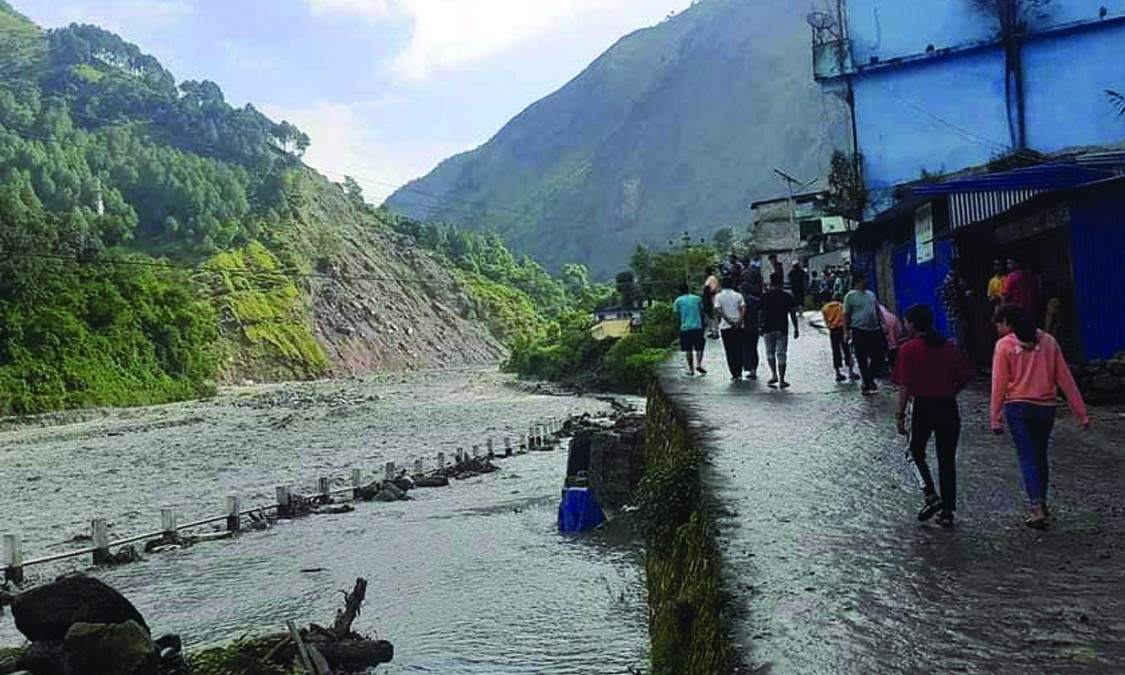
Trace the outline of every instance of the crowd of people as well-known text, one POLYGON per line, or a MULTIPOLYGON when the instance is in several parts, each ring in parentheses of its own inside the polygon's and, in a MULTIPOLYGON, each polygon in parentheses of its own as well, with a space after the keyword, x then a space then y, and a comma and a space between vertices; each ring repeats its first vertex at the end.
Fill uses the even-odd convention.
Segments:
MULTIPOLYGON (((887 378, 898 390, 897 431, 909 437, 909 452, 922 484, 923 504, 917 518, 952 528, 956 506, 956 454, 962 426, 957 398, 983 368, 977 368, 971 346, 976 329, 965 310, 974 293, 956 260, 938 292, 950 335, 938 333, 934 308, 927 304, 911 306, 900 319, 880 303, 864 275, 830 267, 821 275, 807 273, 797 262, 787 272, 774 255, 768 259, 764 277, 761 260, 742 261, 734 256, 719 268, 706 268, 701 292, 695 295, 685 283, 673 305, 680 322, 680 340, 690 376, 705 375, 704 360, 707 336, 721 341, 732 382, 758 379, 760 345, 764 344, 769 388, 787 390, 789 329, 794 340, 800 339, 800 316, 807 304, 818 304, 829 339, 836 382, 860 381, 864 396, 878 392, 878 378, 887 378), (930 438, 934 436, 939 481, 935 482, 925 455, 930 438)), ((1004 264, 997 260, 987 290, 995 341, 992 360, 990 424, 994 433, 1003 434, 1005 421, 1013 439, 1029 505, 1028 527, 1042 528, 1048 525, 1049 452, 1060 389, 1080 425, 1089 426, 1088 412, 1052 331, 1036 328, 1039 320, 1056 327, 1058 308, 1052 309, 1051 285, 1014 259, 1004 264)))

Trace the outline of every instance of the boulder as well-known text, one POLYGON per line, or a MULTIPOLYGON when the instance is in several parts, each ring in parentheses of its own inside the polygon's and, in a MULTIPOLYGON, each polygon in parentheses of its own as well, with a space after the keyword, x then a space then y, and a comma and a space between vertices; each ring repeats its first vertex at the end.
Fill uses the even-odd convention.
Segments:
POLYGON ((1108 373, 1101 373, 1103 374, 1096 375, 1093 380, 1093 386, 1095 390, 1112 393, 1117 391, 1119 384, 1118 378, 1108 373))
POLYGON ((407 493, 399 488, 393 483, 388 481, 383 484, 382 489, 377 492, 374 497, 374 501, 385 502, 390 502, 404 500, 408 499, 407 493))
POLYGON ((21 653, 15 663, 16 668, 39 675, 65 675, 63 659, 63 641, 49 641, 31 644, 21 653))
POLYGON ((61 578, 53 582, 32 588, 15 596, 12 605, 12 613, 17 629, 32 642, 64 640, 72 625, 80 622, 91 623, 118 624, 133 621, 147 631, 148 627, 138 610, 123 596, 111 587, 96 579, 86 576, 76 575, 61 578))
POLYGON ((65 639, 63 648, 64 660, 69 675, 157 675, 157 649, 146 628, 131 620, 120 624, 77 623, 72 626, 65 639))
POLYGON ((428 476, 415 479, 415 486, 418 488, 428 488, 447 487, 449 484, 449 479, 444 476, 428 476))

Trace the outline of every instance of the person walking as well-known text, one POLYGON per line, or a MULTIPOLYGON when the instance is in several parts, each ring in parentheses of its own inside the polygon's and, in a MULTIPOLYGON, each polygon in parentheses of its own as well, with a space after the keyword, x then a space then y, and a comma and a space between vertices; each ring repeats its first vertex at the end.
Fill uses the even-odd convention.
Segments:
POLYGON ((731 378, 735 382, 741 381, 743 372, 744 335, 743 328, 746 306, 743 296, 734 289, 734 279, 728 276, 722 279, 722 290, 715 296, 715 309, 720 322, 720 333, 731 378))
POLYGON ((1029 506, 1028 526, 1039 529, 1048 527, 1050 515, 1048 504, 1050 473, 1050 448, 1058 407, 1057 390, 1061 389, 1078 424, 1085 428, 1090 425, 1087 409, 1071 372, 1054 337, 1036 328, 1026 312, 1019 306, 1005 305, 997 311, 994 320, 1000 338, 994 351, 990 414, 991 428, 996 435, 1003 435, 1003 418, 1007 419, 1016 451, 1029 506))
POLYGON ((759 349, 760 331, 760 308, 762 288, 760 282, 756 284, 751 270, 746 270, 743 275, 743 280, 739 289, 746 304, 744 316, 743 335, 744 343, 743 366, 747 379, 757 380, 757 373, 760 363, 759 349))
POLYGON ((779 271, 771 274, 769 291, 764 294, 760 303, 760 326, 765 343, 767 362, 771 371, 771 378, 767 383, 770 388, 788 389, 790 385, 787 381, 788 320, 792 322, 794 340, 799 339, 799 323, 795 305, 792 296, 784 290, 784 276, 779 271))
POLYGON ((687 362, 689 376, 694 376, 697 370, 702 376, 707 373, 703 366, 705 346, 704 325, 704 308, 702 298, 691 293, 687 284, 681 284, 679 288, 679 295, 673 303, 673 308, 679 320, 681 349, 685 355, 687 362))
POLYGON ((845 382, 849 377, 853 381, 859 380, 859 375, 855 372, 851 349, 846 339, 844 324, 844 307, 842 302, 843 296, 838 294, 822 307, 821 313, 825 323, 825 327, 829 332, 836 382, 845 382), (848 370, 848 376, 844 375, 841 370, 846 362, 848 370))
POLYGON ((720 284, 713 267, 707 267, 705 270, 705 281, 701 293, 707 326, 707 337, 711 339, 716 339, 719 337, 718 332, 718 324, 715 313, 714 302, 714 297, 720 290, 720 284))
POLYGON ((844 320, 846 333, 852 343, 862 380, 862 394, 871 394, 878 390, 875 380, 886 339, 882 329, 879 305, 873 293, 867 290, 867 279, 863 274, 857 274, 853 282, 853 289, 844 298, 844 320))
POLYGON ((809 283, 809 275, 802 267, 799 261, 794 262, 788 276, 790 288, 796 309, 797 313, 802 313, 805 308, 805 301, 807 296, 809 283))
POLYGON ((913 412, 909 434, 911 456, 922 478, 924 503, 917 516, 920 521, 927 521, 938 513, 938 524, 946 528, 953 527, 956 508, 956 452, 962 425, 956 397, 972 379, 973 375, 966 359, 954 345, 934 329, 934 312, 928 305, 914 305, 907 310, 905 317, 910 337, 902 346, 894 368, 892 383, 899 388, 896 419, 898 432, 907 436, 906 415, 907 406, 913 401, 913 412), (940 486, 940 497, 926 458, 930 435, 934 436, 940 486))

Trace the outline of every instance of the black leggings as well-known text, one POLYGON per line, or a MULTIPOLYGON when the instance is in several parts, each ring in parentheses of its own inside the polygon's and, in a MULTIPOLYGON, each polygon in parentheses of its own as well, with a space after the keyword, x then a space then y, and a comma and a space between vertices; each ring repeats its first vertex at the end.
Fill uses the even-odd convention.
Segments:
POLYGON ((730 328, 721 331, 721 337, 725 352, 727 364, 732 377, 737 378, 741 378, 743 370, 744 344, 744 334, 742 328, 730 328))
POLYGON ((871 331, 860 329, 853 329, 852 333, 856 360, 863 379, 864 386, 871 387, 875 385, 875 379, 880 369, 880 365, 885 359, 886 341, 885 334, 880 330, 871 331))
POLYGON ((830 340, 832 352, 834 368, 839 371, 846 364, 850 369, 853 365, 851 349, 849 344, 846 339, 844 328, 843 327, 830 329, 830 340))
POLYGON ((960 434, 961 422, 956 398, 914 398, 910 451, 925 484, 924 490, 926 495, 936 494, 933 478, 926 460, 926 451, 931 434, 935 436, 936 452, 942 501, 945 509, 951 511, 956 510, 956 452, 960 434))

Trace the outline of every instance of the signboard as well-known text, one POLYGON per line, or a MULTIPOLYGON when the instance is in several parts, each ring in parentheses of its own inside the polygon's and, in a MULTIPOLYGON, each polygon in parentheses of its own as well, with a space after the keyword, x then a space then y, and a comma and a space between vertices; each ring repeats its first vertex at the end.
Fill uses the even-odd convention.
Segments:
POLYGON ((922 264, 934 259, 933 213, 932 204, 927 203, 916 209, 915 220, 915 234, 916 264, 922 264))

